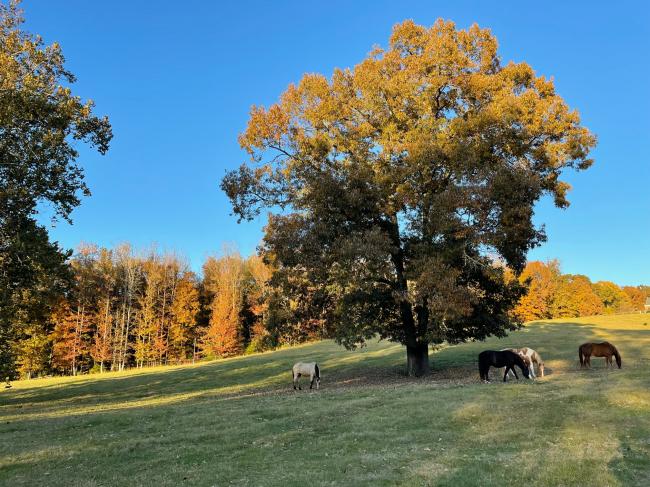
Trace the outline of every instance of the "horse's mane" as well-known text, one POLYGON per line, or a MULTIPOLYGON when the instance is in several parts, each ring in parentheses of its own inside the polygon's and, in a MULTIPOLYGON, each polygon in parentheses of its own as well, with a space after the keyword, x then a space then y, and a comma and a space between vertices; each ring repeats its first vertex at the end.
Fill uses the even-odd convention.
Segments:
POLYGON ((511 352, 514 354, 515 358, 515 363, 521 368, 529 368, 529 367, 519 353, 511 352))

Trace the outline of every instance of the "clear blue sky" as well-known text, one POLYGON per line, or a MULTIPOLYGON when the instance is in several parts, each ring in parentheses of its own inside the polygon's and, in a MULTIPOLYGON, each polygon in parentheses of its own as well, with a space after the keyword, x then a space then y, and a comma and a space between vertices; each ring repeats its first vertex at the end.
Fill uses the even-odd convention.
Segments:
POLYGON ((475 22, 492 29, 498 38, 503 61, 528 61, 539 74, 554 77, 559 93, 582 114, 584 124, 599 136, 599 145, 593 154, 597 163, 588 171, 570 175, 572 207, 562 212, 545 201, 538 206, 535 219, 546 224, 549 242, 529 255, 531 259, 560 258, 564 272, 588 274, 593 280, 609 279, 621 284, 650 283, 650 10, 646 1, 580 2, 344 1, 262 2, 157 1, 153 2, 68 0, 61 2, 24 0, 27 29, 42 35, 47 42, 58 41, 63 47, 68 66, 77 76, 76 93, 96 100, 98 113, 110 115, 115 137, 109 155, 102 157, 83 150, 87 181, 93 193, 73 214, 74 226, 60 223, 50 230, 53 238, 69 249, 84 240, 109 247, 127 240, 140 248, 156 242, 160 248, 183 252, 197 271, 206 255, 220 251, 224 243, 236 244, 244 255, 253 252, 261 237, 262 220, 238 225, 218 184, 225 172, 246 160, 236 141, 245 124, 251 104, 272 104, 291 81, 297 81, 305 71, 330 74, 334 67, 351 67, 365 57, 373 44, 385 45, 394 23, 410 18, 428 26, 441 16, 464 28, 475 22))

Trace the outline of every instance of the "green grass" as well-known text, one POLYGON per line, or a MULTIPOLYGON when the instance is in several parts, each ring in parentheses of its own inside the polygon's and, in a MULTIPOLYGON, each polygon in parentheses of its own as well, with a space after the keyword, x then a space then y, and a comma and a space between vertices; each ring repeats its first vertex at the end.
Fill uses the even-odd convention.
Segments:
POLYGON ((393 485, 593 485, 650 485, 650 324, 649 315, 629 315, 534 323, 505 339, 447 347, 432 355, 434 374, 425 380, 408 379, 400 374, 406 357, 401 347, 387 342, 373 343, 359 352, 349 352, 328 341, 269 353, 191 366, 149 369, 100 375, 15 382, 14 388, 0 391, 0 486, 216 485, 258 486, 393 485), (492 385, 479 382, 475 355, 483 349, 527 345, 539 351, 547 363, 547 378, 503 384, 494 370, 492 385), (593 370, 577 370, 577 346, 584 341, 606 339, 616 343, 623 357, 623 369, 605 370, 603 359, 592 359, 593 370), (322 390, 292 392, 290 367, 296 360, 315 359, 322 365, 322 390))

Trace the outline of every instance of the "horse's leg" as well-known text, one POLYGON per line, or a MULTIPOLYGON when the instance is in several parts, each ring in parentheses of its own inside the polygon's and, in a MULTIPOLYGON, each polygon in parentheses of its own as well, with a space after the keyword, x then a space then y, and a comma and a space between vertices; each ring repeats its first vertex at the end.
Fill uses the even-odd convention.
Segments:
POLYGON ((298 372, 296 380, 298 384, 298 389, 301 390, 301 385, 299 380, 302 374, 298 372))
POLYGON ((295 390, 297 389, 296 384, 296 376, 292 371, 293 388, 295 390))
POLYGON ((504 375, 503 382, 507 382, 507 378, 509 370, 510 370, 510 366, 506 366, 504 375))
POLYGON ((518 375, 517 375, 515 366, 513 365, 511 368, 512 371, 516 379, 519 380, 518 375))
POLYGON ((314 380, 314 376, 312 373, 310 376, 310 391, 313 387, 314 380))
POLYGON ((532 378, 536 378, 535 372, 534 369, 534 365, 532 361, 529 368, 529 371, 532 378))
POLYGON ((485 382, 489 382, 488 374, 489 368, 489 366, 487 366, 483 363, 479 362, 479 370, 480 380, 484 381, 485 382))
POLYGON ((488 365, 484 370, 483 375, 484 373, 484 378, 485 382, 490 382, 489 375, 489 371, 490 367, 488 365))

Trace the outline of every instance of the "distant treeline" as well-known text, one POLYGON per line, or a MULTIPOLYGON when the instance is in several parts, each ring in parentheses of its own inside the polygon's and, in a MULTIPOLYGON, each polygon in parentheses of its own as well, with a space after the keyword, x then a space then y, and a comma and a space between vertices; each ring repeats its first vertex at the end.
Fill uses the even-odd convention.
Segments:
POLYGON ((519 278, 521 282, 530 281, 527 295, 522 298, 513 313, 522 321, 555 318, 566 318, 604 314, 625 313, 642 311, 647 298, 650 294, 650 286, 641 285, 620 287, 613 282, 603 281, 592 283, 587 276, 581 275, 562 274, 558 260, 553 260, 546 263, 538 261, 529 262, 519 278))
POLYGON ((290 302, 286 302, 269 287, 270 270, 257 255, 244 259, 237 252, 207 259, 203 265, 202 279, 190 271, 188 265, 177 255, 152 251, 136 253, 128 244, 112 250, 84 244, 71 259, 72 286, 47 304, 40 301, 34 305, 49 307, 46 312, 23 313, 15 327, 21 331, 13 344, 18 373, 26 378, 46 374, 73 374, 187 362, 202 358, 223 357, 263 350, 320 336, 319 329, 311 324, 295 325, 290 318, 290 302))
MULTIPOLYGON (((14 344, 14 352, 19 374, 26 378, 47 374, 73 374, 187 362, 205 358, 224 357, 274 348, 283 345, 326 336, 325 324, 316 319, 299 319, 297 299, 281 295, 271 284, 272 269, 257 255, 245 258, 234 252, 205 259, 202 278, 190 271, 188 265, 176 255, 154 251, 136 252, 127 244, 111 250, 84 244, 70 260, 71 285, 48 303, 35 302, 41 309, 17 317, 16 329, 21 330, 14 344)), ((610 282, 591 283, 586 276, 561 274, 558 261, 529 263, 519 279, 529 282, 529 292, 514 310, 515 317, 522 321, 642 310, 650 290, 648 286, 620 287, 610 282)))

